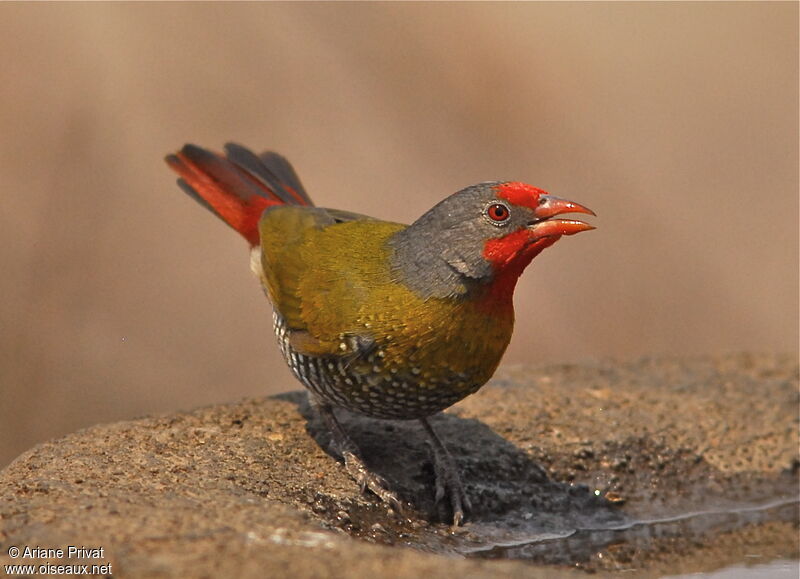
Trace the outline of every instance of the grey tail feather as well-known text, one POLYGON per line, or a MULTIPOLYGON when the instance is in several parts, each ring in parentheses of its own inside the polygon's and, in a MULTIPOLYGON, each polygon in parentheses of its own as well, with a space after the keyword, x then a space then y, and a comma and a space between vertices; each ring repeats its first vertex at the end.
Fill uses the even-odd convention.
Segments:
POLYGON ((259 155, 260 160, 283 182, 290 186, 296 193, 310 205, 314 205, 310 198, 300 180, 293 167, 286 158, 279 154, 271 151, 267 151, 259 155))
POLYGON ((252 176, 260 181, 285 203, 292 205, 302 204, 313 206, 313 202, 309 198, 292 167, 286 159, 275 153, 268 153, 269 157, 257 156, 248 149, 235 143, 227 143, 224 148, 228 159, 245 170, 252 176))

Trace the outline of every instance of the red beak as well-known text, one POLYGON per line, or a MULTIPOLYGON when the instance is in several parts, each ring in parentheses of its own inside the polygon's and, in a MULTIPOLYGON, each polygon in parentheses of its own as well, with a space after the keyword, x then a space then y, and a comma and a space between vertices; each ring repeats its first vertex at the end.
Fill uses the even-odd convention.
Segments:
POLYGON ((576 220, 553 219, 553 217, 567 213, 582 213, 595 216, 594 212, 586 207, 577 203, 549 195, 542 195, 539 199, 539 204, 533 212, 536 218, 528 227, 536 239, 547 237, 565 235, 572 235, 584 231, 595 229, 595 227, 582 221, 576 220))

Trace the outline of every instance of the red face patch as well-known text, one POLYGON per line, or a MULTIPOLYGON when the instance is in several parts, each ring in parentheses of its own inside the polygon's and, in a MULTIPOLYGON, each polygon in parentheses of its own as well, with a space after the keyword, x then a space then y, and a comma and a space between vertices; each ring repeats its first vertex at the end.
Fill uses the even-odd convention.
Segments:
MULTIPOLYGON (((553 241, 549 241, 545 244, 536 243, 532 245, 531 233, 529 229, 523 228, 509 233, 502 237, 489 240, 485 245, 483 255, 491 263, 496 271, 505 269, 514 270, 518 276, 532 258, 553 241)), ((539 205, 540 198, 549 194, 543 190, 528 184, 520 182, 506 182, 495 187, 498 198, 508 201, 512 206, 524 207, 535 210, 539 205)))
POLYGON ((510 306, 514 289, 519 277, 535 256, 558 240, 557 236, 543 238, 530 243, 530 231, 523 229, 509 234, 503 237, 489 240, 485 245, 483 255, 492 265, 495 277, 486 294, 478 305, 487 311, 495 313, 500 310, 506 310, 511 311, 510 306))
POLYGON ((545 195, 549 195, 546 191, 525 183, 519 182, 509 182, 498 185, 495 189, 499 197, 506 200, 515 205, 528 207, 534 210, 538 205, 540 196, 545 195))
POLYGON ((496 271, 506 266, 524 247, 527 243, 530 236, 528 232, 523 229, 511 233, 500 238, 491 239, 486 242, 483 253, 484 258, 492 264, 496 271))

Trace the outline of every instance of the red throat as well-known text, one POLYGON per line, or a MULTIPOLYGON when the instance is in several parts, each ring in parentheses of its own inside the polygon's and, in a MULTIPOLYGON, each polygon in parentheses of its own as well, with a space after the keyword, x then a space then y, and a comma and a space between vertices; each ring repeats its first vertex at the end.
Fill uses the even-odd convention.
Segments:
POLYGON ((556 242, 561 236, 546 237, 531 242, 529 231, 523 229, 503 237, 489 240, 484 247, 483 257, 492 265, 494 273, 493 278, 487 289, 486 293, 480 301, 481 307, 496 313, 504 311, 513 312, 513 294, 517 281, 524 270, 539 253, 556 242))

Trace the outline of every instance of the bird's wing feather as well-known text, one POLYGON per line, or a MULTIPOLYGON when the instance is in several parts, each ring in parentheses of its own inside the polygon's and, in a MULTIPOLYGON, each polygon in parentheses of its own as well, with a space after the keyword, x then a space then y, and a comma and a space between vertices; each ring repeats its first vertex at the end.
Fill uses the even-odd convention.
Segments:
POLYGON ((388 236, 405 226, 366 218, 357 214, 318 208, 280 206, 265 212, 260 224, 262 246, 261 251, 262 278, 275 308, 285 320, 293 348, 309 355, 353 355, 359 344, 369 344, 373 339, 365 329, 363 317, 375 288, 390 283, 385 243, 388 236))

